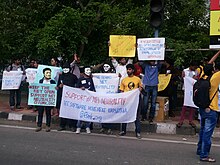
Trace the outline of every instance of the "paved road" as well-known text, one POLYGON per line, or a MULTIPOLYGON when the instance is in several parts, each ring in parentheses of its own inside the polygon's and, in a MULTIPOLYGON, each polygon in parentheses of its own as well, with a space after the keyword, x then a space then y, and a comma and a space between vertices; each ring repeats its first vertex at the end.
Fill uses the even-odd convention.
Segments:
MULTIPOLYGON (((61 132, 53 131, 49 133, 42 131, 38 133, 35 133, 32 128, 25 128, 1 125, 0 126, 0 164, 3 165, 44 165, 54 165, 58 164, 73 165, 122 165, 126 164, 145 165, 187 165, 204 164, 198 161, 198 157, 195 155, 196 145, 193 143, 186 144, 170 141, 163 142, 155 140, 155 141, 145 138, 141 140, 138 140, 134 138, 121 138, 114 136, 102 136, 95 134, 88 135, 86 134, 82 134, 78 135, 73 133, 61 132)), ((212 148, 213 155, 220 163, 220 146, 218 145, 212 148)))

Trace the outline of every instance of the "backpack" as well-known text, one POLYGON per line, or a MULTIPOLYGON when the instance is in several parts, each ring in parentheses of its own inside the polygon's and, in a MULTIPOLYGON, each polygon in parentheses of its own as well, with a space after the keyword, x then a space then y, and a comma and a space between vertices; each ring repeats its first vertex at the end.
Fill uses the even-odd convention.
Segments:
POLYGON ((210 75, 207 79, 204 79, 203 77, 198 80, 193 86, 193 101, 196 106, 200 108, 204 108, 202 109, 208 108, 211 102, 216 94, 218 90, 216 92, 212 98, 210 100, 210 96, 209 91, 211 87, 210 81, 211 77, 210 75))

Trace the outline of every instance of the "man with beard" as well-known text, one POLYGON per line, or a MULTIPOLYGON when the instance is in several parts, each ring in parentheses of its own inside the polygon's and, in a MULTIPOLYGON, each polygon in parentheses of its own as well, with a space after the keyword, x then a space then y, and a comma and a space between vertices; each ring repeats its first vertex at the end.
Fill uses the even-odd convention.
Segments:
MULTIPOLYGON (((71 70, 70 65, 69 63, 64 63, 63 67, 63 71, 59 78, 57 86, 57 103, 56 107, 58 111, 58 113, 60 109, 62 96, 63 86, 64 85, 72 87, 76 87, 77 79, 76 75, 73 74, 69 71, 71 70)), ((76 120, 63 118, 61 116, 60 121, 60 129, 58 129, 58 131, 62 131, 66 129, 66 127, 67 123, 71 131, 75 131, 76 124, 76 120)))
MULTIPOLYGON (((129 64, 127 65, 126 66, 128 76, 123 79, 122 80, 120 87, 120 91, 122 92, 126 92, 139 88, 141 92, 142 88, 142 84, 141 81, 139 77, 135 76, 134 75, 135 68, 133 64, 129 64)), ((136 129, 135 128, 136 136, 137 138, 141 138, 140 131, 140 123, 139 116, 140 106, 139 104, 137 111, 137 116, 135 121, 135 125, 136 129)), ((126 131, 127 123, 122 123, 122 131, 118 134, 121 136, 122 136, 126 135, 126 131)))

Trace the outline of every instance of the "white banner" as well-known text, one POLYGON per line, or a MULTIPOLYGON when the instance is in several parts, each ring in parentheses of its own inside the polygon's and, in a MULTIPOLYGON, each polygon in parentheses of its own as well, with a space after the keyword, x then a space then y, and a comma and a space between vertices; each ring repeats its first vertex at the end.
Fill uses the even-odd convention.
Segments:
POLYGON ((138 46, 137 50, 138 52, 138 59, 141 60, 164 60, 165 48, 165 38, 142 38, 137 40, 138 46))
POLYGON ((37 73, 37 69, 35 68, 29 68, 25 70, 27 79, 26 81, 30 83, 34 83, 35 78, 37 73))
POLYGON ((83 90, 66 86, 63 87, 63 92, 60 111, 60 117, 73 119, 92 122, 105 123, 128 123, 132 122, 136 120, 136 116, 139 100, 139 88, 128 92, 123 93, 109 94, 94 92, 87 90, 83 90))
POLYGON ((118 92, 119 78, 117 74, 115 73, 93 73, 95 74, 91 74, 93 75, 93 79, 96 91, 96 92, 107 93, 116 93, 118 92))
POLYGON ((17 89, 19 89, 22 79, 23 75, 23 72, 21 71, 13 71, 7 72, 9 71, 4 71, 3 74, 2 84, 2 88, 0 89, 4 90, 17 89))
POLYGON ((182 105, 187 106, 198 108, 194 103, 193 100, 193 85, 195 84, 196 80, 190 77, 186 76, 185 78, 184 76, 184 104, 182 105))

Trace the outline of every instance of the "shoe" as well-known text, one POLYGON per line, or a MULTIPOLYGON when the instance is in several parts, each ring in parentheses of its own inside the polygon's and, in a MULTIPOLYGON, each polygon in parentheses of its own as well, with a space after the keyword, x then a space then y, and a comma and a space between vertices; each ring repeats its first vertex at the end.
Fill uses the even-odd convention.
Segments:
POLYGON ((16 110, 14 108, 14 106, 10 106, 10 110, 12 111, 16 110))
POLYGON ((125 136, 126 134, 126 132, 122 131, 119 133, 119 136, 125 136))
POLYGON ((22 106, 18 105, 17 104, 16 109, 21 109, 21 107, 22 106))
POLYGON ((66 130, 66 129, 62 127, 57 130, 57 131, 61 131, 66 130))
POLYGON ((196 128, 196 126, 193 122, 189 122, 189 126, 190 125, 194 128, 196 128))
POLYGON ((184 124, 179 122, 177 125, 178 129, 179 128, 184 124))
POLYGON ((37 127, 35 130, 35 132, 38 132, 42 130, 42 127, 37 127))
POLYGON ((80 134, 81 128, 77 128, 76 130, 76 134, 80 134))
POLYGON ((205 157, 207 158, 201 158, 200 161, 204 162, 208 162, 212 163, 213 161, 213 163, 217 161, 215 159, 210 157, 205 157))
POLYGON ((112 135, 113 133, 111 129, 108 129, 107 134, 108 135, 112 135))
POLYGON ((105 131, 104 127, 103 129, 102 127, 99 132, 100 133, 104 133, 105 131))
POLYGON ((51 128, 47 126, 46 128, 46 132, 50 132, 51 129, 49 129, 51 128))
POLYGON ((150 126, 151 125, 153 124, 153 120, 151 118, 149 121, 150 126))
POLYGON ((91 131, 89 127, 86 128, 86 133, 89 134, 91 133, 91 131))
POLYGON ((136 137, 139 139, 141 139, 141 137, 140 133, 136 133, 136 137))

